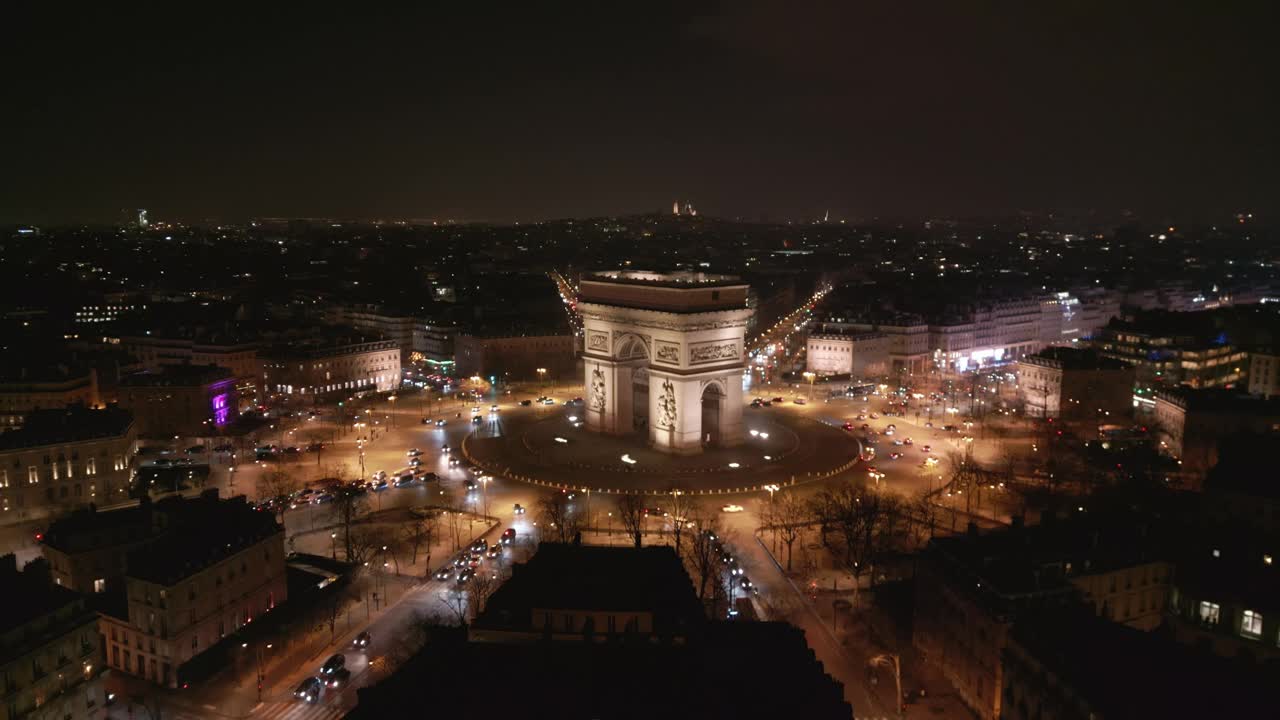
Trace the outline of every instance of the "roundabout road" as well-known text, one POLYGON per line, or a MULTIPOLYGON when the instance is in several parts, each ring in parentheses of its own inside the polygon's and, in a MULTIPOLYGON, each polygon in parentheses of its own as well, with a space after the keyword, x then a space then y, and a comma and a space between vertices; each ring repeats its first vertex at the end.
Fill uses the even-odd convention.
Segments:
POLYGON ((487 432, 483 428, 469 436, 462 447, 468 459, 491 473, 545 486, 585 488, 601 492, 666 493, 675 488, 693 494, 717 494, 759 490, 766 485, 788 486, 832 476, 848 469, 858 461, 859 443, 842 430, 783 408, 747 408, 744 413, 744 443, 734 448, 712 448, 693 456, 668 455, 649 448, 640 436, 613 436, 598 434, 579 426, 580 407, 560 406, 541 413, 512 413, 505 417, 500 432, 487 432))

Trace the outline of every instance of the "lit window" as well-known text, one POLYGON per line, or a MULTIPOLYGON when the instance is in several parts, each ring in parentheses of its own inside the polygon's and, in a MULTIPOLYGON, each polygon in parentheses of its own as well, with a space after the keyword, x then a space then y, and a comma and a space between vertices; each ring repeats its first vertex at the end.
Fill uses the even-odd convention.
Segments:
POLYGON ((1207 624, 1215 625, 1219 622, 1220 616, 1220 607, 1217 603, 1213 603, 1205 601, 1201 601, 1199 608, 1199 616, 1201 621, 1207 624))
POLYGON ((38 473, 38 469, 34 466, 30 466, 28 469, 28 484, 36 484, 39 482, 38 473))
POLYGON ((101 593, 105 591, 105 579, 101 578, 94 580, 93 585, 95 593, 101 593))
POLYGON ((1245 610, 1242 615, 1241 627, 1240 631, 1242 635, 1252 637, 1260 637, 1262 633, 1262 614, 1251 610, 1245 610))

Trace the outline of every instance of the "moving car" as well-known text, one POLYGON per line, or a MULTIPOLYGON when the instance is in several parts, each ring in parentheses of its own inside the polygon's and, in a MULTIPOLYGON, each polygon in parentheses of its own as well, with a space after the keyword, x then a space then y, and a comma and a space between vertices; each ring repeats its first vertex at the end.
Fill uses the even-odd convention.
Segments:
POLYGON ((468 491, 476 491, 479 487, 478 483, 472 479, 468 479, 464 481, 464 488, 468 491))
POLYGON ((475 575, 475 570, 470 567, 465 567, 459 571, 456 581, 458 585, 463 585, 472 579, 475 575))
POLYGON ((488 541, 482 538, 475 541, 470 547, 471 553, 484 553, 488 548, 488 541))
POLYGON ((417 448, 412 448, 405 452, 408 457, 416 457, 421 455, 421 451, 417 448))
POLYGON ((397 478, 395 482, 395 487, 404 487, 412 484, 414 480, 414 476, 410 473, 407 473, 397 478))
POLYGON ((795 398, 793 402, 798 405, 805 405, 807 401, 803 398, 795 398))
POLYGON ((446 581, 453 577, 453 568, 449 566, 445 566, 434 573, 435 580, 446 581))
POLYGON ((376 481, 386 480, 387 476, 386 472, 382 470, 379 470, 372 475, 372 479, 376 481))
POLYGON ((443 427, 447 424, 445 419, 437 419, 435 422, 435 426, 438 427, 443 427))
POLYGON ((495 559, 501 556, 502 552, 502 547, 500 544, 496 544, 489 548, 486 554, 489 559, 495 559))
POLYGON ((412 467, 417 467, 421 465, 421 459, 417 457, 410 458, 409 465, 412 467))
POLYGON ((513 514, 522 515, 526 513, 526 510, 521 504, 517 503, 513 505, 513 514))
POLYGON ((490 407, 490 412, 492 413, 496 413, 500 411, 500 407, 496 404, 492 404, 490 407))
POLYGON ((325 682, 326 688, 335 689, 345 685, 350 678, 351 674, 349 670, 343 667, 326 677, 325 682))
POLYGON ((523 400, 518 403, 522 406, 527 407, 532 405, 532 401, 527 399, 523 400))
POLYGON ((307 702, 313 703, 318 701, 323 691, 323 685, 317 677, 308 677, 302 681, 294 693, 297 698, 307 702))
POLYGON ((482 417, 478 415, 472 417, 472 423, 477 425, 482 423, 482 417))
POLYGON ((461 460, 455 456, 451 456, 449 459, 448 464, 450 468, 458 468, 461 464, 461 460))
POLYGON ((513 528, 507 528, 502 534, 500 540, 502 544, 508 545, 512 544, 516 536, 516 530, 513 528))
POLYGON ((371 641, 371 635, 369 631, 363 631, 357 635, 352 644, 356 647, 363 648, 368 647, 371 641))
POLYGON ((739 586, 742 590, 747 591, 754 591, 754 585, 746 575, 741 575, 739 579, 739 586))
POLYGON ((322 674, 326 675, 330 675, 345 667, 345 655, 338 653, 329 657, 321 667, 322 674))

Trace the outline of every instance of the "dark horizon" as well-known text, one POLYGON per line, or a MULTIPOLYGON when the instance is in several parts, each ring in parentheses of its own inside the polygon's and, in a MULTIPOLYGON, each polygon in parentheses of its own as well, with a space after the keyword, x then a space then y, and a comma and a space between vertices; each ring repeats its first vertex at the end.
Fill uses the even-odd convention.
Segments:
POLYGON ((0 223, 116 223, 123 209, 148 208, 154 218, 191 222, 261 217, 410 218, 505 223, 669 211, 673 201, 692 202, 701 214, 745 221, 909 217, 1009 216, 1020 211, 1179 218, 1210 223, 1238 212, 1273 213, 1278 192, 1277 102, 1266 59, 1274 12, 1270 6, 1187 8, 1153 4, 1079 3, 1060 9, 987 3, 976 9, 941 5, 915 18, 903 9, 818 2, 801 7, 752 3, 643 5, 625 8, 570 4, 548 14, 520 7, 495 20, 469 8, 297 16, 290 8, 194 17, 189 12, 95 8, 70 17, 30 6, 15 12, 3 71, 13 103, 2 134, 9 171, 0 187, 0 223))

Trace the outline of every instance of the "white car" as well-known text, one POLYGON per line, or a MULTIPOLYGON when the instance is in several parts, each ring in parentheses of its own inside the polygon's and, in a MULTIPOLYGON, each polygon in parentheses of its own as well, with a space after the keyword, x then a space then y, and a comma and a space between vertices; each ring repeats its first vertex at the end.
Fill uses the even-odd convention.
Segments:
POLYGON ((417 448, 412 448, 405 452, 408 457, 416 457, 421 455, 421 451, 417 448))
POLYGON ((734 504, 728 504, 721 508, 722 512, 729 513, 736 513, 744 511, 744 507, 740 505, 734 504))
POLYGON ((387 474, 384 470, 379 470, 372 475, 372 479, 376 481, 382 481, 387 479, 387 474))
POLYGON ((499 406, 496 404, 494 404, 490 406, 490 412, 494 413, 499 412, 499 406))

